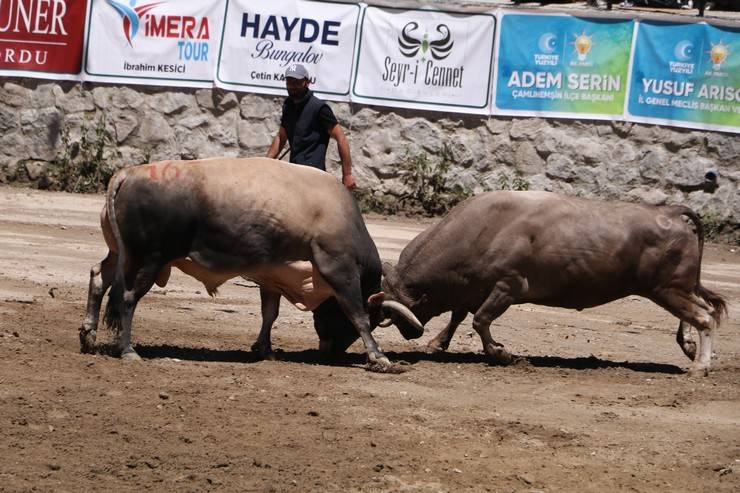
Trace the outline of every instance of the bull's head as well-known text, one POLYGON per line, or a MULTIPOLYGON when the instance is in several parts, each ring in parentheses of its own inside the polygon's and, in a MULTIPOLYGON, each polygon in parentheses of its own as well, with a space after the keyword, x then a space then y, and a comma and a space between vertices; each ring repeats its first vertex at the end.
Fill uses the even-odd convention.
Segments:
MULTIPOLYGON (((406 339, 415 339, 421 337, 424 331, 423 325, 410 308, 404 304, 405 300, 402 296, 389 281, 389 277, 393 277, 395 273, 394 267, 389 264, 383 264, 383 277, 381 283, 370 287, 368 296, 366 304, 371 330, 378 326, 385 327, 394 324, 406 339)), ((320 347, 323 353, 330 357, 336 357, 345 352, 358 338, 358 334, 353 324, 340 307, 335 298, 330 298, 314 310, 314 325, 320 340, 320 347)))
POLYGON ((418 319, 410 309, 398 301, 388 298, 386 293, 382 291, 369 297, 368 302, 369 305, 374 305, 381 308, 381 316, 382 320, 377 324, 381 327, 386 327, 392 324, 397 327, 406 340, 416 339, 422 336, 424 332, 424 326, 418 319))
POLYGON ((381 285, 381 291, 368 297, 368 306, 374 307, 380 311, 380 319, 377 324, 382 327, 386 327, 392 324, 396 326, 404 337, 408 340, 418 338, 422 336, 424 331, 424 327, 415 314, 408 306, 403 295, 396 287, 396 271, 394 266, 384 261, 382 268, 383 274, 381 285))
MULTIPOLYGON (((336 357, 345 352, 358 338, 358 334, 352 323, 342 310, 335 298, 331 298, 314 310, 314 325, 320 340, 320 350, 330 357, 336 357)), ((406 339, 414 339, 420 337, 423 333, 423 326, 409 309, 397 301, 386 299, 386 294, 381 291, 369 297, 367 305, 371 328, 379 326, 385 327, 394 323, 406 339)))

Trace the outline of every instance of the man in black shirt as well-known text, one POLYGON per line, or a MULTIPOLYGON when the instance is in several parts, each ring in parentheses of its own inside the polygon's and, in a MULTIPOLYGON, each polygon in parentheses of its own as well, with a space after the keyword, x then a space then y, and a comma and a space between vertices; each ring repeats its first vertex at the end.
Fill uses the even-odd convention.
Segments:
POLYGON ((342 183, 349 189, 355 189, 356 183, 351 171, 351 161, 349 144, 330 107, 322 100, 316 97, 308 87, 310 82, 307 69, 302 64, 291 64, 287 69, 285 75, 288 94, 283 106, 280 128, 267 153, 267 157, 276 158, 288 140, 290 147, 290 162, 314 167, 326 171, 325 157, 330 137, 336 140, 342 167, 342 183))
MULTIPOLYGON (((351 172, 351 161, 349 144, 330 107, 309 90, 309 74, 305 67, 299 64, 291 64, 285 72, 288 95, 283 105, 280 128, 271 145, 266 157, 276 158, 288 140, 290 146, 290 162, 302 165, 307 165, 325 171, 325 157, 330 137, 336 140, 342 167, 342 183, 349 191, 357 187, 351 172)), ((342 310, 335 298, 330 298, 313 310, 314 326, 322 341, 334 338, 335 348, 322 347, 322 350, 332 353, 339 353, 357 337, 354 326, 342 310), (338 334, 341 340, 336 339, 338 334)))

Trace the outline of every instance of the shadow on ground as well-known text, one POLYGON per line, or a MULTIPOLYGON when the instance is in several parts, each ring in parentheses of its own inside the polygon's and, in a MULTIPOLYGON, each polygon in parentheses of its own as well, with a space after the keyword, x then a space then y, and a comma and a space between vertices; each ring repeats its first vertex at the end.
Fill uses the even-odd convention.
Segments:
MULTIPOLYGON (((637 372, 671 374, 682 374, 686 372, 676 365, 645 362, 615 361, 601 359, 592 355, 588 357, 528 356, 515 356, 516 360, 515 367, 558 368, 580 370, 623 368, 637 372)), ((255 363, 263 360, 257 352, 242 350, 226 350, 184 347, 169 345, 138 345, 134 348, 142 358, 151 359, 171 358, 189 361, 199 361, 233 363, 255 363)), ((389 359, 402 365, 411 365, 425 361, 443 364, 490 364, 485 355, 481 353, 461 353, 457 352, 429 353, 418 351, 408 352, 385 352, 389 359)), ((286 351, 277 350, 275 354, 275 360, 296 363, 333 366, 348 366, 365 365, 366 361, 365 355, 360 353, 349 353, 337 358, 329 360, 318 350, 286 351)), ((100 346, 100 353, 112 355, 114 349, 110 346, 100 346)))

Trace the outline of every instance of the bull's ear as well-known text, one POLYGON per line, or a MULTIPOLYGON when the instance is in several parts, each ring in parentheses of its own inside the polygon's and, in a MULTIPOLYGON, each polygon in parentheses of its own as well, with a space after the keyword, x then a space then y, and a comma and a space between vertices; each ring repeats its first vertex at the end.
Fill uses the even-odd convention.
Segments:
POLYGON ((393 270, 395 266, 389 262, 387 261, 383 261, 382 264, 382 276, 387 277, 389 272, 393 270))
POLYGON ((373 305, 379 306, 382 305, 382 304, 385 299, 386 294, 382 291, 379 292, 374 294, 368 297, 368 304, 373 305))

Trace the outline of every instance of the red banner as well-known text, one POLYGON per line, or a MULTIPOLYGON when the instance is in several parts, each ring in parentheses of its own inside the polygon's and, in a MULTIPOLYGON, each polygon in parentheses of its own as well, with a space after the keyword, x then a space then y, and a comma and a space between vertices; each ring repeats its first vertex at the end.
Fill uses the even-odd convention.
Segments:
POLYGON ((87 0, 0 0, 0 70, 43 72, 66 74, 78 74, 81 69, 84 30, 87 0))

